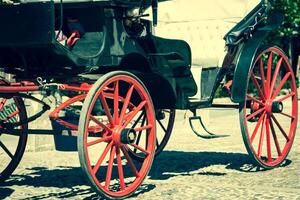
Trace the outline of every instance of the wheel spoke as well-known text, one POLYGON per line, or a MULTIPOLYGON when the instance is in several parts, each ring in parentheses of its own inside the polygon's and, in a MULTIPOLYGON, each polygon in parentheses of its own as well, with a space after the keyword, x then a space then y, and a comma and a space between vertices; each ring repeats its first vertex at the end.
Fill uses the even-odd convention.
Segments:
POLYGON ((14 159, 14 156, 13 155, 4 144, 0 141, 0 146, 7 154, 11 159, 14 159))
POLYGON ((261 89, 258 82, 257 81, 256 77, 254 75, 252 71, 250 78, 251 77, 252 82, 253 80, 254 85, 256 88, 258 92, 260 97, 262 98, 260 99, 265 99, 265 97, 261 90, 261 89))
POLYGON ((153 127, 151 124, 146 125, 148 126, 144 126, 137 128, 134 129, 136 132, 145 130, 150 129, 153 127))
POLYGON ((0 103, 0 110, 1 112, 7 100, 6 98, 3 98, 0 103))
POLYGON ((261 124, 263 119, 264 119, 265 115, 265 111, 260 117, 259 120, 258 120, 254 130, 251 136, 250 141, 252 143, 253 143, 253 139, 254 140, 259 128, 261 124))
POLYGON ((292 119, 295 119, 295 117, 291 115, 281 112, 280 114, 284 116, 288 117, 292 119))
POLYGON ((265 124, 266 128, 266 134, 267 150, 267 154, 268 162, 272 162, 271 146, 270 133, 269 118, 267 115, 265 124))
POLYGON ((122 122, 124 117, 130 101, 134 88, 133 84, 128 91, 125 99, 123 105, 120 116, 120 121, 122 122))
POLYGON ((277 120, 273 114, 271 114, 271 117, 277 126, 280 130, 284 137, 285 137, 287 141, 288 143, 290 139, 289 138, 286 133, 277 120))
POLYGON ((21 134, 23 134, 23 130, 21 129, 13 129, 7 130, 9 129, 4 129, 0 128, 0 135, 7 135, 20 137, 21 134))
POLYGON ((133 147, 134 147, 134 148, 139 150, 145 154, 147 157, 150 153, 148 151, 141 147, 135 144, 128 144, 133 147))
POLYGON ((112 132, 110 128, 109 128, 98 120, 98 118, 97 120, 94 116, 90 115, 90 119, 93 121, 102 128, 108 132, 112 132))
POLYGON ((276 89, 273 94, 272 99, 276 98, 276 97, 282 88, 285 83, 286 83, 287 79, 291 76, 291 72, 288 72, 281 81, 279 85, 276 89))
POLYGON ((156 147, 159 147, 159 142, 156 136, 156 147))
MULTIPOLYGON (((136 142, 137 146, 139 144, 141 137, 142 133, 140 132, 139 132, 136 142)), ((137 149, 134 149, 133 152, 136 153, 137 151, 137 149)))
MULTIPOLYGON (((142 131, 139 131, 138 136, 136 141, 136 145, 138 145, 140 141, 142 133, 142 131)), ((146 121, 146 115, 143 115, 143 117, 142 121, 141 126, 145 126, 144 125, 146 121)), ((134 149, 134 153, 136 153, 137 149, 134 149)))
POLYGON ((105 137, 92 141, 87 143, 88 148, 90 146, 94 146, 92 145, 98 144, 104 142, 109 142, 112 138, 112 136, 107 136, 109 137, 105 137))
POLYGON ((112 140, 109 144, 108 143, 105 149, 101 155, 93 169, 92 168, 93 174, 96 174, 100 167, 104 159, 108 152, 111 148, 113 144, 112 140))
POLYGON ((267 66, 267 75, 266 80, 267 88, 266 86, 267 91, 265 91, 269 94, 271 92, 270 90, 271 74, 272 68, 273 56, 273 52, 271 51, 269 55, 267 66))
POLYGON ((276 133, 275 132, 275 131, 272 120, 270 119, 269 119, 271 130, 271 131, 274 141, 278 155, 279 156, 283 155, 282 154, 279 144, 276 133))
POLYGON ((120 146, 121 150, 123 153, 131 169, 136 177, 139 177, 139 174, 132 160, 128 154, 127 150, 123 148, 125 147, 121 146, 121 148, 120 146))
POLYGON ((125 121, 123 127, 126 127, 136 115, 140 110, 141 112, 141 109, 145 106, 147 102, 146 101, 142 101, 134 110, 124 117, 125 121))
POLYGON ((266 85, 265 80, 264 67, 263 62, 261 57, 260 60, 260 69, 261 79, 263 91, 265 96, 266 96, 266 90, 265 83, 266 85))
POLYGON ((277 77, 278 77, 279 70, 281 66, 283 59, 282 57, 281 57, 276 66, 272 80, 271 86, 270 89, 268 98, 271 98, 275 85, 277 77))
POLYGON ((14 112, 10 114, 6 117, 1 120, 6 121, 7 121, 13 117, 19 114, 19 110, 18 110, 14 111, 14 112))
POLYGON ((114 145, 111 149, 109 161, 107 169, 105 184, 105 188, 109 190, 110 183, 111 179, 113 164, 114 163, 114 159, 116 148, 114 145))
POLYGON ((263 143, 264 137, 264 130, 265 116, 263 119, 262 125, 263 124, 261 128, 260 136, 258 148, 258 154, 257 152, 259 159, 261 156, 263 143))
MULTIPOLYGON (((145 119, 145 115, 144 114, 145 112, 144 111, 142 112, 141 113, 137 119, 134 123, 132 127, 130 128, 135 129, 136 126, 143 116, 144 116, 145 119)), ((143 127, 143 122, 142 125, 143 127)))
POLYGON ((165 133, 167 132, 167 130, 164 126, 161 121, 157 119, 157 121, 165 133))
POLYGON ((247 122, 248 121, 256 116, 265 110, 264 106, 263 108, 262 108, 258 110, 246 117, 247 122))
POLYGON ((275 101, 282 102, 289 98, 290 97, 294 97, 295 96, 295 92, 293 92, 289 93, 289 94, 284 96, 277 100, 275 101))
POLYGON ((115 82, 114 93, 114 121, 115 123, 113 124, 118 124, 119 122, 119 116, 118 118, 119 112, 119 81, 117 81, 115 82))
POLYGON ((122 190, 124 190, 126 186, 125 185, 124 176, 122 164, 120 153, 120 151, 119 147, 116 147, 116 155, 117 161, 118 171, 120 182, 121 191, 122 190))
POLYGON ((253 101, 263 106, 265 105, 261 102, 263 101, 261 101, 252 96, 248 95, 247 94, 247 98, 248 98, 253 101))
POLYGON ((105 98, 101 92, 100 95, 99 94, 102 104, 102 105, 104 109, 106 115, 110 124, 113 125, 114 125, 114 121, 110 112, 109 107, 105 98))

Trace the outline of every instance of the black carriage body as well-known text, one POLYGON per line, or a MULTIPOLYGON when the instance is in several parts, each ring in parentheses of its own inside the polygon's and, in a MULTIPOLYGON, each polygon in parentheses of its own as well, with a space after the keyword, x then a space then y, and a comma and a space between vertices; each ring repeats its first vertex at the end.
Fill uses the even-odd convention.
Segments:
POLYGON ((218 70, 209 98, 194 101, 190 99, 197 92, 197 87, 191 72, 191 49, 185 41, 160 38, 152 34, 152 25, 150 21, 141 19, 141 28, 131 30, 125 24, 127 10, 139 6, 138 1, 68 1, 62 5, 53 1, 24 3, 8 5, 0 4, 0 23, 4 31, 0 31, 0 65, 6 72, 15 74, 18 79, 36 79, 36 77, 55 78, 59 81, 65 81, 83 73, 104 74, 108 72, 118 70, 129 71, 135 74, 144 82, 152 97, 156 108, 174 108, 181 109, 207 107, 211 105, 216 89, 228 71, 234 71, 233 77, 232 96, 233 102, 239 102, 244 99, 245 81, 257 50, 261 43, 271 31, 280 25, 281 20, 277 15, 269 16, 267 23, 257 21, 258 17, 264 19, 269 8, 262 2, 228 33, 225 37, 228 48, 237 50, 230 50, 228 54, 229 59, 225 58, 222 68, 218 70), (57 31, 67 32, 67 22, 69 18, 78 20, 84 29, 85 33, 81 39, 71 48, 59 43, 56 38, 57 31), (63 20, 60 19, 63 13, 63 20))
POLYGON ((139 1, 67 1, 62 5, 53 1, 37 2, 29 2, 18 4, 0 4, 0 22, 2 29, 0 33, 0 66, 8 73, 15 74, 17 79, 22 80, 34 79, 38 77, 55 78, 59 81, 71 80, 80 73, 104 74, 110 71, 120 70, 129 71, 135 74, 144 82, 150 93, 157 108, 188 108, 188 97, 196 94, 196 85, 190 70, 191 64, 191 51, 189 45, 184 41, 159 38, 152 35, 151 22, 147 20, 140 20, 143 27, 143 33, 133 33, 124 26, 125 14, 128 9, 138 6, 139 1), (63 32, 67 30, 67 18, 76 18, 81 24, 85 32, 81 39, 71 48, 59 43, 55 37, 61 27, 63 32), (61 21, 61 8, 63 8, 63 21, 61 21))

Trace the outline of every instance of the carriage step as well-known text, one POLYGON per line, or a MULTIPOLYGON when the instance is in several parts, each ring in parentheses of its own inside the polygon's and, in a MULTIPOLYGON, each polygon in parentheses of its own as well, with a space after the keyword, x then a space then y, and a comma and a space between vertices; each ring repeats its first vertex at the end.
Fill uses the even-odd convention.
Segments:
POLYGON ((190 126, 193 132, 199 137, 205 139, 212 139, 217 138, 230 136, 228 135, 218 135, 211 132, 207 129, 202 120, 201 116, 192 116, 194 117, 190 117, 189 120, 190 126), (193 123, 193 121, 199 121, 202 128, 206 134, 200 133, 195 127, 193 123))

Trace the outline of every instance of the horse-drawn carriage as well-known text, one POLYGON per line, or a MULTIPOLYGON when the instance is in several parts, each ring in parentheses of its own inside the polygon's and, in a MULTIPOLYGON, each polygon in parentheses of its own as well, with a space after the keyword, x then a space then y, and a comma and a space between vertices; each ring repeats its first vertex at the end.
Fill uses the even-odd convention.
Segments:
POLYGON ((10 74, 10 80, 0 79, 0 133, 1 161, 0 182, 4 181, 13 173, 20 161, 24 152, 29 131, 28 124, 39 117, 51 107, 31 94, 38 91, 45 96, 64 96, 68 99, 58 104, 50 114, 51 119, 72 130, 77 130, 77 144, 81 167, 89 182, 98 194, 110 198, 123 198, 133 193, 147 176, 155 156, 163 150, 172 132, 176 109, 190 110, 194 114, 190 121, 193 131, 201 137, 210 139, 221 136, 210 133, 202 135, 194 128, 193 123, 200 119, 195 110, 210 107, 233 107, 239 109, 242 135, 247 150, 255 165, 265 168, 272 168, 281 164, 290 151, 296 131, 298 109, 297 92, 295 78, 287 57, 282 50, 275 46, 263 44, 268 35, 282 23, 282 15, 277 13, 269 14, 270 4, 266 1, 262 2, 231 30, 225 36, 227 53, 221 67, 213 70, 210 74, 205 92, 197 98, 191 98, 197 93, 197 87, 191 71, 191 49, 185 41, 160 38, 153 35, 152 26, 157 23, 158 0, 125 1, 115 0, 43 1, 25 0, 18 3, 0 4, 0 64, 3 74, 10 74), (224 85, 235 104, 229 105, 213 104, 213 98, 218 87, 224 85), (23 102, 24 98, 42 105, 40 111, 28 115, 23 102), (145 10, 151 6, 153 11, 153 23, 143 18, 145 10), (10 148, 6 143, 10 136, 16 141, 15 149, 10 148), (156 125, 163 128, 158 139, 156 125), (69 121, 67 115, 72 115, 73 119, 69 121))

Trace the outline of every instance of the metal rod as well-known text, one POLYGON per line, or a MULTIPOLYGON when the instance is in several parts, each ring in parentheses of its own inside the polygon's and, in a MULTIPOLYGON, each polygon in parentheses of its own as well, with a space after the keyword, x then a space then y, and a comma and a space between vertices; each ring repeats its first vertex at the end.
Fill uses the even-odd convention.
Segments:
POLYGON ((0 93, 9 93, 24 92, 38 91, 41 89, 37 86, 0 86, 0 93))
MULTIPOLYGON (((20 129, 0 129, 0 133, 3 135, 12 135, 19 136, 25 132, 23 131, 27 131, 26 130, 20 129)), ((33 129, 35 130, 28 130, 28 134, 37 135, 51 135, 55 134, 55 131, 53 130, 48 130, 42 129, 44 130, 33 129)))
POLYGON ((239 109, 239 104, 213 104, 209 107, 220 108, 230 108, 239 109))

